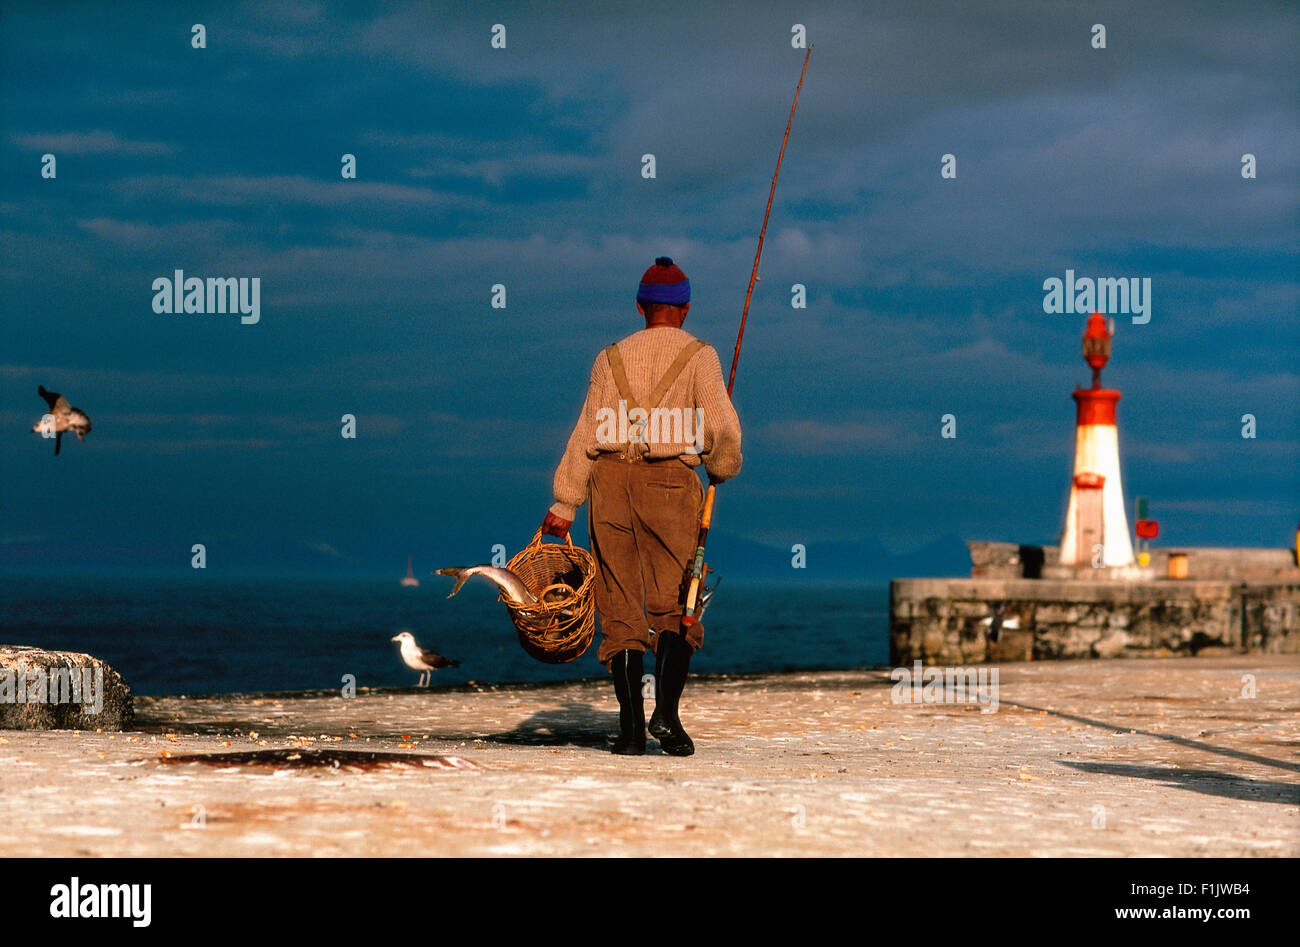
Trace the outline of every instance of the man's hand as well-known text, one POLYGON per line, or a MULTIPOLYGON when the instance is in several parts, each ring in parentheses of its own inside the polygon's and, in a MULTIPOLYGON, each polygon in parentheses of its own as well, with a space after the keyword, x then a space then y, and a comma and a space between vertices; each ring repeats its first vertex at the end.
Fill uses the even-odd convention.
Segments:
POLYGON ((542 529, 543 533, 563 538, 567 535, 572 524, 571 521, 565 520, 548 511, 542 524, 542 529))

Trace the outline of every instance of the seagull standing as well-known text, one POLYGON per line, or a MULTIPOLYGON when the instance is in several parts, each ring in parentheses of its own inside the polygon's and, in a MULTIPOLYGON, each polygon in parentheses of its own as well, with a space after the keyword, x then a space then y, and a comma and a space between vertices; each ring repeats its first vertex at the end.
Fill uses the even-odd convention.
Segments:
POLYGON ((458 667, 460 662, 421 648, 410 632, 404 631, 395 636, 390 640, 400 643, 400 655, 405 664, 412 669, 422 672, 417 686, 427 686, 430 682, 432 670, 448 667, 458 667))

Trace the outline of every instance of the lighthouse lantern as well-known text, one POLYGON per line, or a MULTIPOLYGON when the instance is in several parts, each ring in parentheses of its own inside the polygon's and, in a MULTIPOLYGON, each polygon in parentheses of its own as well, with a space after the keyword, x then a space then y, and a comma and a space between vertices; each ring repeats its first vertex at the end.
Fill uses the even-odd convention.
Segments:
POLYGON ((1132 541, 1129 534, 1121 479, 1115 409, 1122 392, 1101 387, 1100 374, 1110 358, 1111 333, 1104 318, 1097 312, 1089 317, 1083 338, 1083 358, 1092 370, 1092 387, 1075 389, 1072 396, 1076 402, 1076 450, 1070 497, 1060 549, 1060 561, 1063 565, 1119 567, 1133 565, 1132 541))
POLYGON ((1109 360, 1111 348, 1111 334, 1103 317, 1098 312, 1089 317, 1082 343, 1083 358, 1093 371, 1093 388, 1100 388, 1100 373, 1109 360))

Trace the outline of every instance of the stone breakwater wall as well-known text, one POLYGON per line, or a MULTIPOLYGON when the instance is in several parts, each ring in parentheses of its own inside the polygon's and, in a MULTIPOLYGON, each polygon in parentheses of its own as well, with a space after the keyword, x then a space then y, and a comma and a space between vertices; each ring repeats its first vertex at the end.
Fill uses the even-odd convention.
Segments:
MULTIPOLYGON (((1201 580, 1236 580, 1252 582, 1300 581, 1300 573, 1294 548, 1268 547, 1249 548, 1229 547, 1159 547, 1149 551, 1150 561, 1147 567, 1131 567, 1120 572, 1130 578, 1154 579, 1168 577, 1170 556, 1182 556, 1187 578, 1201 580)), ((1086 563, 1081 566, 1061 566, 1059 547, 1052 545, 1018 544, 1009 542, 972 540, 967 542, 972 562, 971 578, 1074 578, 1113 581, 1117 572, 1111 569, 1095 569, 1086 563)))
POLYGON ((891 582, 890 660, 896 667, 918 660, 933 664, 961 664, 1031 660, 1245 653, 1300 653, 1300 581, 1261 582, 1174 580, 1119 581, 975 578, 969 579, 901 579, 891 582), (1003 604, 1004 624, 999 642, 988 641, 988 619, 997 603, 1003 604))

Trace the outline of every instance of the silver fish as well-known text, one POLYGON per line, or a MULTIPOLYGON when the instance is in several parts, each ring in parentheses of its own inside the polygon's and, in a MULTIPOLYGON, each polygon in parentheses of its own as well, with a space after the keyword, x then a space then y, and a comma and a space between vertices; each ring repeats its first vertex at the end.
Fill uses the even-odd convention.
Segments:
POLYGON ((523 605, 536 604, 538 599, 517 575, 507 569, 484 564, 465 567, 458 567, 435 570, 435 574, 455 577, 457 580, 447 598, 456 596, 470 576, 480 575, 488 579, 498 586, 506 598, 514 605, 523 605))
POLYGON ((705 610, 711 602, 718 586, 721 584, 721 577, 718 577, 711 588, 709 587, 704 588, 701 593, 699 606, 694 617, 702 621, 705 610))

